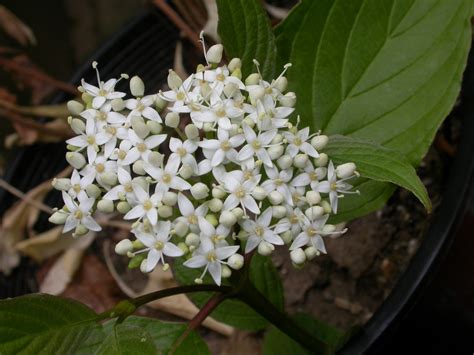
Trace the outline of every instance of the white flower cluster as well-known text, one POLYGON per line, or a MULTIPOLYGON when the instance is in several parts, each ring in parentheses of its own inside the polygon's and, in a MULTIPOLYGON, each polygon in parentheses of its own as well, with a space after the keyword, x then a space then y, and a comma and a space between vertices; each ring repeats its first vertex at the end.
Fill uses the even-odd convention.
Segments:
POLYGON ((200 283, 207 271, 218 285, 232 270, 242 268, 244 261, 242 254, 256 250, 263 255, 269 255, 276 245, 289 245, 292 262, 297 266, 326 251, 322 236, 345 233, 326 223, 329 216, 337 211, 338 199, 352 188, 346 181, 357 174, 353 162, 335 167, 323 151, 329 137, 318 134, 311 134, 308 127, 301 129, 289 122, 289 116, 293 114, 296 95, 287 91, 286 66, 282 74, 270 83, 262 79, 258 71, 241 80, 241 61, 236 58, 221 67, 222 45, 211 46, 206 55, 207 66, 198 66, 197 71, 183 81, 174 71, 169 71, 168 82, 169 90, 152 95, 144 95, 144 85, 140 77, 130 79, 131 98, 125 99, 126 94, 115 90, 118 80, 101 81, 98 73, 98 88, 83 81, 80 87, 84 104, 71 100, 68 105, 73 117, 68 120, 77 136, 67 141, 69 151, 65 158, 75 168, 70 179, 55 179, 53 186, 62 191, 65 206, 53 214, 49 221, 64 225, 64 232, 74 230, 74 235, 81 235, 90 230, 97 231, 101 229, 92 216, 95 210, 122 213, 124 219, 133 221, 132 232, 136 240, 122 240, 116 247, 116 252, 139 261, 142 272, 150 272, 160 263, 169 268, 166 258, 185 256, 184 265, 190 268, 203 268, 202 276, 195 280, 200 283))

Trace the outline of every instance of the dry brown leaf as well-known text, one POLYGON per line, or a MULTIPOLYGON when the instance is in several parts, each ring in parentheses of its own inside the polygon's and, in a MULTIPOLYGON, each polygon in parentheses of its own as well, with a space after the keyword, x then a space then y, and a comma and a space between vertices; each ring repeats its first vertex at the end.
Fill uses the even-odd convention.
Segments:
POLYGON ((0 25, 8 35, 9 35, 22 45, 24 46, 29 45, 36 45, 36 39, 32 30, 23 22, 4 6, 0 5, 0 25))
POLYGON ((73 278, 81 263, 85 251, 93 241, 96 233, 90 232, 89 233, 76 239, 74 243, 58 258, 47 274, 40 286, 40 292, 54 295, 58 295, 65 291, 66 288, 73 278))
POLYGON ((181 40, 176 43, 173 68, 177 75, 183 79, 189 76, 184 66, 183 59, 183 46, 181 40))
POLYGON ((207 11, 208 17, 207 21, 203 29, 204 32, 213 39, 217 43, 221 43, 220 38, 217 31, 218 23, 218 12, 216 0, 203 0, 205 7, 207 11))

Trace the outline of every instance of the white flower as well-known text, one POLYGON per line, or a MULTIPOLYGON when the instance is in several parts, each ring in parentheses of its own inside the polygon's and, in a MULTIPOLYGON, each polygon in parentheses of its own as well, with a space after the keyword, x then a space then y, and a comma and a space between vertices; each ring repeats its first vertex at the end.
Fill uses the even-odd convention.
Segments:
POLYGON ((182 216, 177 219, 177 221, 181 221, 189 225, 190 229, 194 232, 199 231, 199 221, 205 218, 208 211, 208 208, 206 204, 202 204, 197 208, 195 208, 191 201, 183 194, 179 192, 178 197, 178 204, 179 210, 182 216))
POLYGON ((225 239, 229 235, 230 229, 221 224, 216 228, 204 218, 200 218, 198 222, 200 231, 200 236, 201 240, 204 239, 209 239, 215 244, 213 245, 227 246, 228 244, 225 239))
POLYGON ((280 234, 284 232, 290 231, 294 237, 301 231, 301 226, 303 223, 304 214, 297 208, 293 209, 289 209, 288 217, 286 217, 280 220, 275 227, 274 231, 276 234, 280 234))
POLYGON ((295 177, 291 182, 291 186, 300 187, 305 187, 310 185, 312 190, 317 190, 321 180, 326 176, 327 172, 327 167, 320 167, 314 168, 312 164, 308 163, 305 168, 304 172, 295 177))
POLYGON ((306 127, 301 130, 294 133, 290 131, 283 132, 284 136, 289 143, 287 147, 287 152, 291 157, 295 157, 300 151, 310 156, 315 158, 319 157, 319 153, 316 150, 307 140, 310 138, 309 133, 309 127, 306 127))
POLYGON ((184 142, 177 138, 171 137, 169 145, 170 150, 176 155, 179 161, 190 166, 195 174, 199 173, 198 172, 198 165, 196 159, 193 154, 197 150, 198 146, 195 141, 189 140, 185 140, 184 142))
POLYGON ((94 162, 87 165, 80 171, 80 174, 91 179, 95 179, 99 184, 107 189, 111 188, 103 179, 104 174, 109 173, 117 174, 117 162, 108 160, 102 155, 98 155, 94 161, 94 162))
POLYGON ((169 241, 171 237, 170 231, 171 227, 171 221, 160 221, 153 226, 153 230, 149 233, 144 232, 143 230, 135 229, 133 232, 139 241, 143 243, 147 248, 135 253, 138 253, 148 251, 145 268, 146 272, 151 272, 160 261, 165 266, 164 256, 175 257, 183 256, 183 251, 175 245, 169 241))
POLYGON ((274 245, 283 245, 284 243, 282 239, 278 235, 274 233, 269 226, 272 218, 272 208, 267 208, 255 221, 248 219, 243 221, 242 226, 243 228, 249 235, 246 246, 245 251, 247 253, 255 249, 258 245, 264 241, 274 245))
POLYGON ((96 71, 97 75, 98 87, 96 87, 87 83, 82 78, 81 84, 84 89, 89 95, 93 96, 92 107, 99 110, 106 101, 124 97, 126 93, 114 91, 116 85, 118 81, 117 79, 110 79, 106 82, 101 81, 99 73, 97 69, 97 63, 93 62, 93 66, 96 71))
POLYGON ((270 143, 277 133, 276 129, 264 132, 257 135, 247 124, 243 124, 244 135, 247 143, 239 152, 237 157, 240 161, 244 161, 250 159, 254 154, 267 166, 272 167, 273 164, 265 148, 269 147, 270 143))
POLYGON ((260 130, 270 130, 276 128, 282 128, 287 125, 288 121, 287 117, 294 111, 294 108, 286 107, 276 107, 276 103, 270 95, 265 95, 263 99, 257 101, 256 107, 247 117, 253 120, 257 125, 260 130))
POLYGON ((129 172, 123 168, 119 167, 117 172, 119 184, 106 193, 103 197, 105 199, 112 200, 112 201, 125 198, 130 199, 134 193, 132 181, 133 181, 131 176, 129 172))
POLYGON ((323 234, 323 228, 327 221, 330 215, 325 215, 312 221, 309 220, 306 216, 302 215, 303 224, 302 228, 302 232, 297 236, 290 247, 290 250, 292 250, 308 245, 312 246, 321 252, 326 253, 324 242, 321 235, 323 234))
POLYGON ((239 246, 224 246, 216 245, 208 238, 202 238, 200 245, 193 254, 193 257, 186 261, 183 265, 190 268, 197 268, 206 267, 199 279, 200 281, 208 271, 211 275, 215 283, 220 286, 222 274, 222 264, 226 264, 223 262, 238 251, 239 246))
POLYGON ((68 194, 73 198, 77 198, 80 194, 82 199, 83 199, 88 197, 86 193, 86 187, 93 183, 94 179, 92 176, 81 177, 78 171, 74 169, 72 173, 71 180, 70 178, 71 187, 68 191, 68 194))
POLYGON ((220 67, 213 70, 206 70, 202 72, 195 74, 195 78, 199 80, 203 80, 209 82, 211 87, 216 95, 220 96, 224 89, 225 85, 232 84, 236 85, 240 89, 245 89, 245 85, 236 77, 230 76, 229 70, 225 67, 220 67))
POLYGON ((180 160, 178 156, 174 155, 175 156, 170 156, 164 168, 159 168, 149 165, 145 165, 145 171, 157 181, 155 192, 162 195, 170 189, 174 189, 180 191, 188 190, 192 187, 189 183, 177 175, 180 163, 180 160))
POLYGON ((140 150, 131 148, 136 148, 130 140, 126 139, 121 142, 118 148, 116 148, 109 158, 116 160, 117 166, 122 167, 127 167, 139 159, 141 155, 140 150))
POLYGON ((81 116, 86 119, 91 119, 96 122, 97 126, 102 127, 108 125, 106 124, 119 125, 126 123, 126 117, 120 113, 111 110, 111 105, 104 105, 99 109, 88 109, 82 112, 81 116))
POLYGON ((79 197, 79 204, 73 201, 73 199, 63 190, 62 195, 65 205, 68 210, 67 214, 68 214, 63 230, 63 234, 75 228, 80 224, 90 230, 95 231, 99 231, 102 229, 91 216, 91 209, 95 201, 93 198, 83 198, 79 197))
POLYGON ((136 184, 132 184, 134 193, 136 198, 136 206, 131 209, 123 218, 128 220, 132 219, 136 219, 140 220, 146 216, 152 225, 156 224, 158 220, 158 213, 157 208, 161 205, 161 201, 162 195, 155 193, 150 196, 148 192, 143 189, 140 185, 136 184))
POLYGON ((107 142, 110 138, 103 132, 99 132, 93 119, 86 119, 86 128, 85 132, 80 135, 67 140, 66 143, 71 145, 82 149, 87 148, 87 152, 88 162, 91 163, 95 161, 97 154, 99 150, 99 146, 107 142))
POLYGON ((251 194, 256 185, 259 183, 251 180, 246 180, 242 172, 240 171, 234 171, 221 176, 218 180, 222 182, 224 186, 224 188, 229 194, 224 202, 223 210, 229 210, 235 208, 240 204, 244 209, 256 214, 260 214, 260 210, 255 200, 251 194))
POLYGON ((236 148, 243 144, 245 140, 244 136, 240 134, 230 137, 229 132, 223 129, 217 129, 217 139, 207 139, 199 142, 199 146, 203 149, 204 154, 207 158, 211 160, 212 167, 215 167, 226 161, 236 162, 237 151, 236 148))
POLYGON ((128 139, 134 147, 129 152, 135 154, 135 151, 139 153, 141 158, 145 161, 147 161, 148 156, 152 149, 157 147, 167 139, 167 135, 163 134, 155 135, 150 136, 144 139, 140 138, 132 129, 129 129, 128 135, 128 139))
POLYGON ((154 95, 149 95, 143 97, 139 99, 129 99, 125 101, 125 106, 126 104, 127 109, 131 110, 129 116, 142 116, 150 120, 157 122, 162 123, 162 120, 158 112, 154 108, 150 107, 154 101, 154 95))
POLYGON ((293 201, 291 192, 288 184, 291 179, 293 174, 292 170, 283 170, 279 172, 276 168, 267 168, 266 166, 265 170, 269 180, 264 181, 261 186, 265 191, 268 194, 273 191, 277 191, 281 193, 284 197, 287 204, 293 205, 293 201))
POLYGON ((323 181, 318 184, 317 189, 318 192, 327 193, 329 194, 329 196, 331 207, 334 213, 337 213, 338 205, 338 193, 348 193, 352 188, 352 186, 344 181, 352 177, 345 178, 338 180, 335 168, 331 160, 328 165, 327 176, 327 181, 323 181))

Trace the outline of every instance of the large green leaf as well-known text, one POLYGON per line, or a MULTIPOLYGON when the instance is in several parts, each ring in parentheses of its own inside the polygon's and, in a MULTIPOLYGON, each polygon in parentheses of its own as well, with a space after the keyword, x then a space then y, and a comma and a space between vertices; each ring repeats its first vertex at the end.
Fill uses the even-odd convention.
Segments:
MULTIPOLYGON (((283 289, 279 275, 270 258, 255 254, 252 259, 250 269, 250 279, 259 291, 263 293, 268 299, 272 303, 280 309, 284 307, 283 289)), ((254 331, 265 328, 268 322, 257 313, 244 303, 235 299, 230 299, 225 301, 221 304, 212 312, 211 316, 220 321, 239 328, 254 331)), ((190 269, 183 266, 179 261, 174 267, 175 276, 179 283, 185 285, 192 284, 197 277, 199 277, 202 271, 197 269, 190 269)), ((211 296, 209 293, 195 293, 187 295, 198 307, 202 307, 211 296)), ((207 275, 204 279, 205 282, 212 283, 212 279, 207 275)))
POLYGON ((263 77, 267 79, 271 79, 274 73, 275 67, 276 55, 275 38, 267 16, 259 0, 217 0, 219 18, 218 27, 218 31, 225 48, 228 58, 237 57, 242 58, 242 72, 245 77, 253 71, 254 66, 253 59, 257 59, 260 63, 263 77))
POLYGON ((158 354, 158 352, 154 345, 153 339, 147 331, 142 328, 128 324, 123 323, 111 326, 108 333, 94 353, 98 355, 107 355, 126 354, 131 355, 136 354, 151 355, 158 354))
MULTIPOLYGON (((399 150, 411 164, 418 164, 427 151, 439 126, 451 109, 459 92, 461 79, 470 44, 472 0, 352 0, 303 0, 276 30, 278 51, 281 63, 292 62, 293 66, 288 73, 290 89, 296 92, 298 97, 297 108, 303 122, 316 130, 321 129, 327 134, 342 134, 372 141, 399 150)), ((369 208, 363 199, 347 199, 352 201, 341 204, 341 213, 347 213, 346 206, 351 205, 351 218, 364 214, 382 206, 390 194, 390 188, 375 182, 364 182, 366 198, 371 201, 369 208)))

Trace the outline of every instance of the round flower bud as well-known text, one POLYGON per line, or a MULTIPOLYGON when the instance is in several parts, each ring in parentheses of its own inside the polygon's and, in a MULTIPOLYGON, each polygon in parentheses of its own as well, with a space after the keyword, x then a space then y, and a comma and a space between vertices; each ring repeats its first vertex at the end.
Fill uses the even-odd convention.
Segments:
POLYGON ((268 199, 272 205, 280 205, 284 200, 284 195, 277 191, 273 191, 269 194, 268 195, 268 199))
POLYGON ((347 163, 337 166, 336 171, 337 176, 342 179, 348 178, 354 175, 356 169, 356 165, 354 163, 350 162, 348 163, 347 163))
POLYGON ((132 242, 134 250, 135 249, 142 249, 146 246, 139 240, 137 239, 132 242))
POLYGON ((97 202, 97 209, 102 212, 107 213, 112 213, 114 210, 114 205, 113 201, 104 199, 101 200, 97 202))
MULTIPOLYGON (((237 92, 240 93, 240 91, 237 85, 233 83, 229 83, 224 86, 224 90, 223 91, 226 96, 226 97, 230 98, 234 96, 237 92)), ((236 76, 233 72, 232 76, 236 76)), ((240 69, 239 70, 240 72, 240 69)))
POLYGON ((68 214, 67 214, 60 210, 61 211, 54 212, 48 219, 51 223, 60 225, 65 223, 66 220, 68 216, 68 214))
POLYGON ((165 100, 158 95, 156 95, 155 98, 154 105, 157 111, 160 112, 164 110, 164 108, 166 108, 168 104, 168 101, 165 100))
POLYGON ((330 203, 326 200, 322 200, 320 203, 320 204, 323 209, 325 213, 331 213, 332 211, 332 209, 330 203))
POLYGON ((260 75, 257 73, 251 73, 245 80, 245 85, 257 85, 259 83, 260 79, 260 75))
POLYGON ((82 134, 85 130, 85 124, 82 120, 77 118, 73 118, 70 123, 71 128, 75 134, 82 134))
POLYGON ((305 215, 311 220, 317 219, 323 215, 325 211, 324 210, 321 206, 313 206, 305 210, 305 215))
POLYGON ((257 200, 260 201, 266 198, 267 194, 265 190, 261 187, 260 186, 256 186, 253 190, 252 192, 252 196, 257 200))
POLYGON ((132 252, 134 248, 133 245, 133 243, 128 239, 124 239, 122 240, 116 244, 115 249, 116 254, 121 255, 127 255, 127 253, 132 252))
MULTIPOLYGON (((235 70, 231 72, 231 76, 238 78, 240 81, 242 78, 242 72, 240 68, 239 68, 235 69, 235 70)), ((233 95, 235 92, 232 93, 232 94, 233 95)))
POLYGON ((177 202, 177 195, 176 193, 171 191, 167 191, 163 196, 162 201, 165 205, 170 206, 174 206, 177 202))
POLYGON ((232 72, 237 69, 240 69, 242 65, 241 59, 239 58, 232 58, 228 65, 228 68, 230 72, 232 72))
POLYGON ((250 127, 250 128, 254 128, 255 127, 255 123, 251 118, 247 116, 243 121, 243 123, 244 123, 250 127))
POLYGON ((150 271, 148 270, 147 269, 147 259, 145 259, 147 258, 143 259, 140 265, 140 271, 143 273, 147 273, 150 271))
POLYGON ((153 151, 149 153, 148 157, 148 161, 152 166, 157 167, 161 167, 161 166, 163 163, 164 156, 160 153, 155 151, 153 151))
POLYGON ((285 170, 291 167, 293 163, 293 160, 290 155, 286 154, 284 155, 282 155, 277 161, 278 166, 283 170, 285 170))
POLYGON ((287 212, 286 208, 283 206, 273 206, 272 209, 272 214, 273 218, 279 219, 285 217, 287 212))
POLYGON ((186 236, 185 241, 186 245, 191 246, 197 247, 200 243, 200 239, 198 235, 194 233, 190 233, 186 236))
POLYGON ((281 232, 280 236, 286 245, 289 245, 293 240, 293 233, 292 235, 291 231, 286 231, 282 233, 281 232))
POLYGON ((136 97, 142 97, 144 96, 145 86, 143 80, 138 76, 133 76, 130 80, 129 85, 130 83, 130 90, 132 95, 136 97))
POLYGON ((220 212, 222 209, 223 204, 222 200, 215 198, 213 198, 213 199, 209 201, 208 206, 211 211, 215 213, 220 212))
POLYGON ((287 89, 288 83, 287 77, 281 76, 276 81, 273 86, 281 92, 283 92, 287 89))
POLYGON ((207 52, 207 59, 210 64, 218 64, 220 63, 222 59, 223 49, 223 45, 221 44, 217 44, 210 47, 207 52))
POLYGON ((308 156, 305 154, 297 154, 294 159, 293 163, 295 167, 302 169, 305 168, 308 162, 308 156))
POLYGON ((232 212, 228 211, 222 211, 222 212, 219 219, 219 223, 220 223, 226 227, 231 227, 237 222, 237 218, 236 217, 232 212))
POLYGON ((237 235, 236 236, 239 240, 243 241, 247 240, 249 235, 245 230, 241 229, 237 235))
POLYGON ((271 144, 278 144, 282 142, 284 138, 283 135, 279 134, 276 134, 274 138, 272 139, 271 144))
POLYGON ((296 103, 296 96, 294 92, 289 92, 284 95, 281 95, 278 99, 278 100, 282 106, 287 107, 294 107, 296 103))
POLYGON ((85 157, 81 154, 76 152, 70 152, 66 153, 66 159, 70 165, 74 168, 79 170, 80 169, 86 165, 86 161, 85 157))
POLYGON ((122 201, 117 204, 117 211, 123 214, 125 214, 131 210, 131 207, 129 203, 125 201, 122 201))
POLYGON ((328 136, 324 135, 317 135, 311 139, 311 144, 316 150, 320 150, 324 148, 327 144, 329 140, 328 136))
POLYGON ((180 237, 184 237, 188 231, 188 225, 184 222, 178 221, 174 226, 175 233, 180 237))
POLYGON ((218 186, 217 186, 212 189, 212 195, 214 198, 223 199, 226 195, 226 193, 222 187, 218 186))
POLYGON ((323 153, 320 153, 319 157, 314 159, 314 161, 315 165, 319 167, 323 167, 327 166, 329 160, 327 154, 323 153))
POLYGON ((205 122, 203 125, 203 128, 202 128, 204 132, 212 132, 214 129, 213 124, 209 122, 205 122))
POLYGON ((304 251, 300 248, 295 249, 290 252, 290 257, 293 263, 297 265, 301 265, 305 263, 306 259, 306 255, 304 251))
POLYGON ((173 212, 173 208, 169 206, 163 205, 161 206, 159 206, 157 210, 158 211, 158 215, 163 218, 168 218, 172 216, 173 212))
POLYGON ((222 270, 221 277, 224 278, 229 278, 231 276, 232 272, 230 268, 226 265, 222 265, 222 270))
POLYGON ((91 185, 86 186, 86 192, 89 197, 96 199, 101 195, 101 190, 98 186, 94 184, 89 184, 91 185))
POLYGON ((146 173, 146 171, 144 169, 144 161, 142 160, 138 160, 132 165, 132 169, 135 174, 140 175, 145 175, 146 173))
POLYGON ((265 241, 261 241, 258 247, 258 252, 260 255, 267 256, 271 254, 274 251, 275 247, 271 244, 265 241))
POLYGON ((215 227, 218 225, 219 221, 217 219, 216 215, 212 214, 207 214, 205 217, 205 218, 209 223, 215 227))
POLYGON ((193 170, 190 165, 186 164, 184 164, 179 171, 179 173, 182 178, 186 180, 190 178, 193 174, 193 170))
POLYGON ((87 92, 83 92, 81 95, 81 98, 85 105, 86 104, 88 106, 92 104, 93 97, 89 94, 87 92))
POLYGON ((185 243, 181 242, 177 244, 178 248, 183 252, 183 255, 187 254, 189 252, 189 248, 188 247, 185 243))
POLYGON ((170 69, 169 72, 167 79, 167 81, 168 85, 171 90, 177 91, 182 84, 183 83, 181 78, 180 78, 176 72, 170 69))
POLYGON ((110 172, 105 172, 100 175, 100 177, 105 184, 113 186, 117 184, 118 178, 116 173, 112 172, 108 171, 110 172))
POLYGON ((244 264, 244 258, 242 255, 238 254, 232 254, 228 259, 228 266, 235 270, 238 270, 242 268, 244 264))
POLYGON ((70 179, 66 178, 54 178, 52 182, 52 186, 57 190, 62 191, 68 190, 72 187, 70 179))
POLYGON ((325 233, 332 233, 336 231, 336 226, 331 224, 326 224, 325 226, 324 224, 323 231, 325 233))
POLYGON ((178 113, 174 112, 170 112, 166 114, 165 119, 165 125, 172 128, 176 128, 179 126, 180 118, 178 113))
POLYGON ((74 100, 71 100, 67 102, 67 107, 70 113, 73 115, 79 116, 84 110, 84 105, 79 102, 74 100))
POLYGON ((156 135, 161 133, 163 129, 163 125, 155 121, 147 120, 146 125, 147 125, 149 129, 151 134, 156 135))
POLYGON ((118 99, 113 99, 111 102, 111 106, 114 111, 117 112, 123 111, 125 108, 125 103, 123 99, 121 98, 116 98, 118 99))
POLYGON ((131 124, 134 131, 140 138, 144 139, 149 135, 150 131, 150 129, 146 124, 142 117, 138 116, 133 116, 131 119, 131 124))
POLYGON ((188 139, 193 140, 199 138, 199 129, 193 124, 189 124, 187 125, 186 125, 184 130, 185 134, 188 139))
POLYGON ((76 237, 84 235, 89 232, 89 228, 88 230, 84 225, 80 224, 78 224, 75 229, 74 233, 72 234, 74 238, 75 237, 76 237))
POLYGON ((258 100, 260 100, 264 97, 265 93, 265 88, 264 88, 260 86, 257 86, 250 88, 248 92, 249 92, 249 97, 252 104, 253 105, 255 105, 256 104, 258 100))
POLYGON ((200 183, 200 182, 193 185, 190 190, 193 197, 197 200, 201 200, 207 198, 209 195, 209 188, 204 183, 200 183))
POLYGON ((244 213, 242 209, 243 208, 238 207, 236 208, 235 208, 231 211, 237 219, 238 220, 239 220, 243 217, 244 213))
POLYGON ((312 260, 318 256, 320 255, 320 253, 315 247, 311 246, 307 248, 306 247, 305 252, 304 250, 307 260, 312 260))
POLYGON ((136 177, 133 179, 133 183, 138 184, 142 189, 146 191, 148 188, 149 183, 148 181, 149 177, 139 176, 141 177, 136 177))
POLYGON ((310 190, 306 192, 306 199, 309 205, 316 205, 321 201, 321 197, 319 193, 320 192, 310 190))
POLYGON ((271 160, 275 160, 282 156, 282 155, 284 152, 284 146, 282 145, 275 145, 277 146, 273 146, 269 147, 267 151, 269 155, 271 160))

